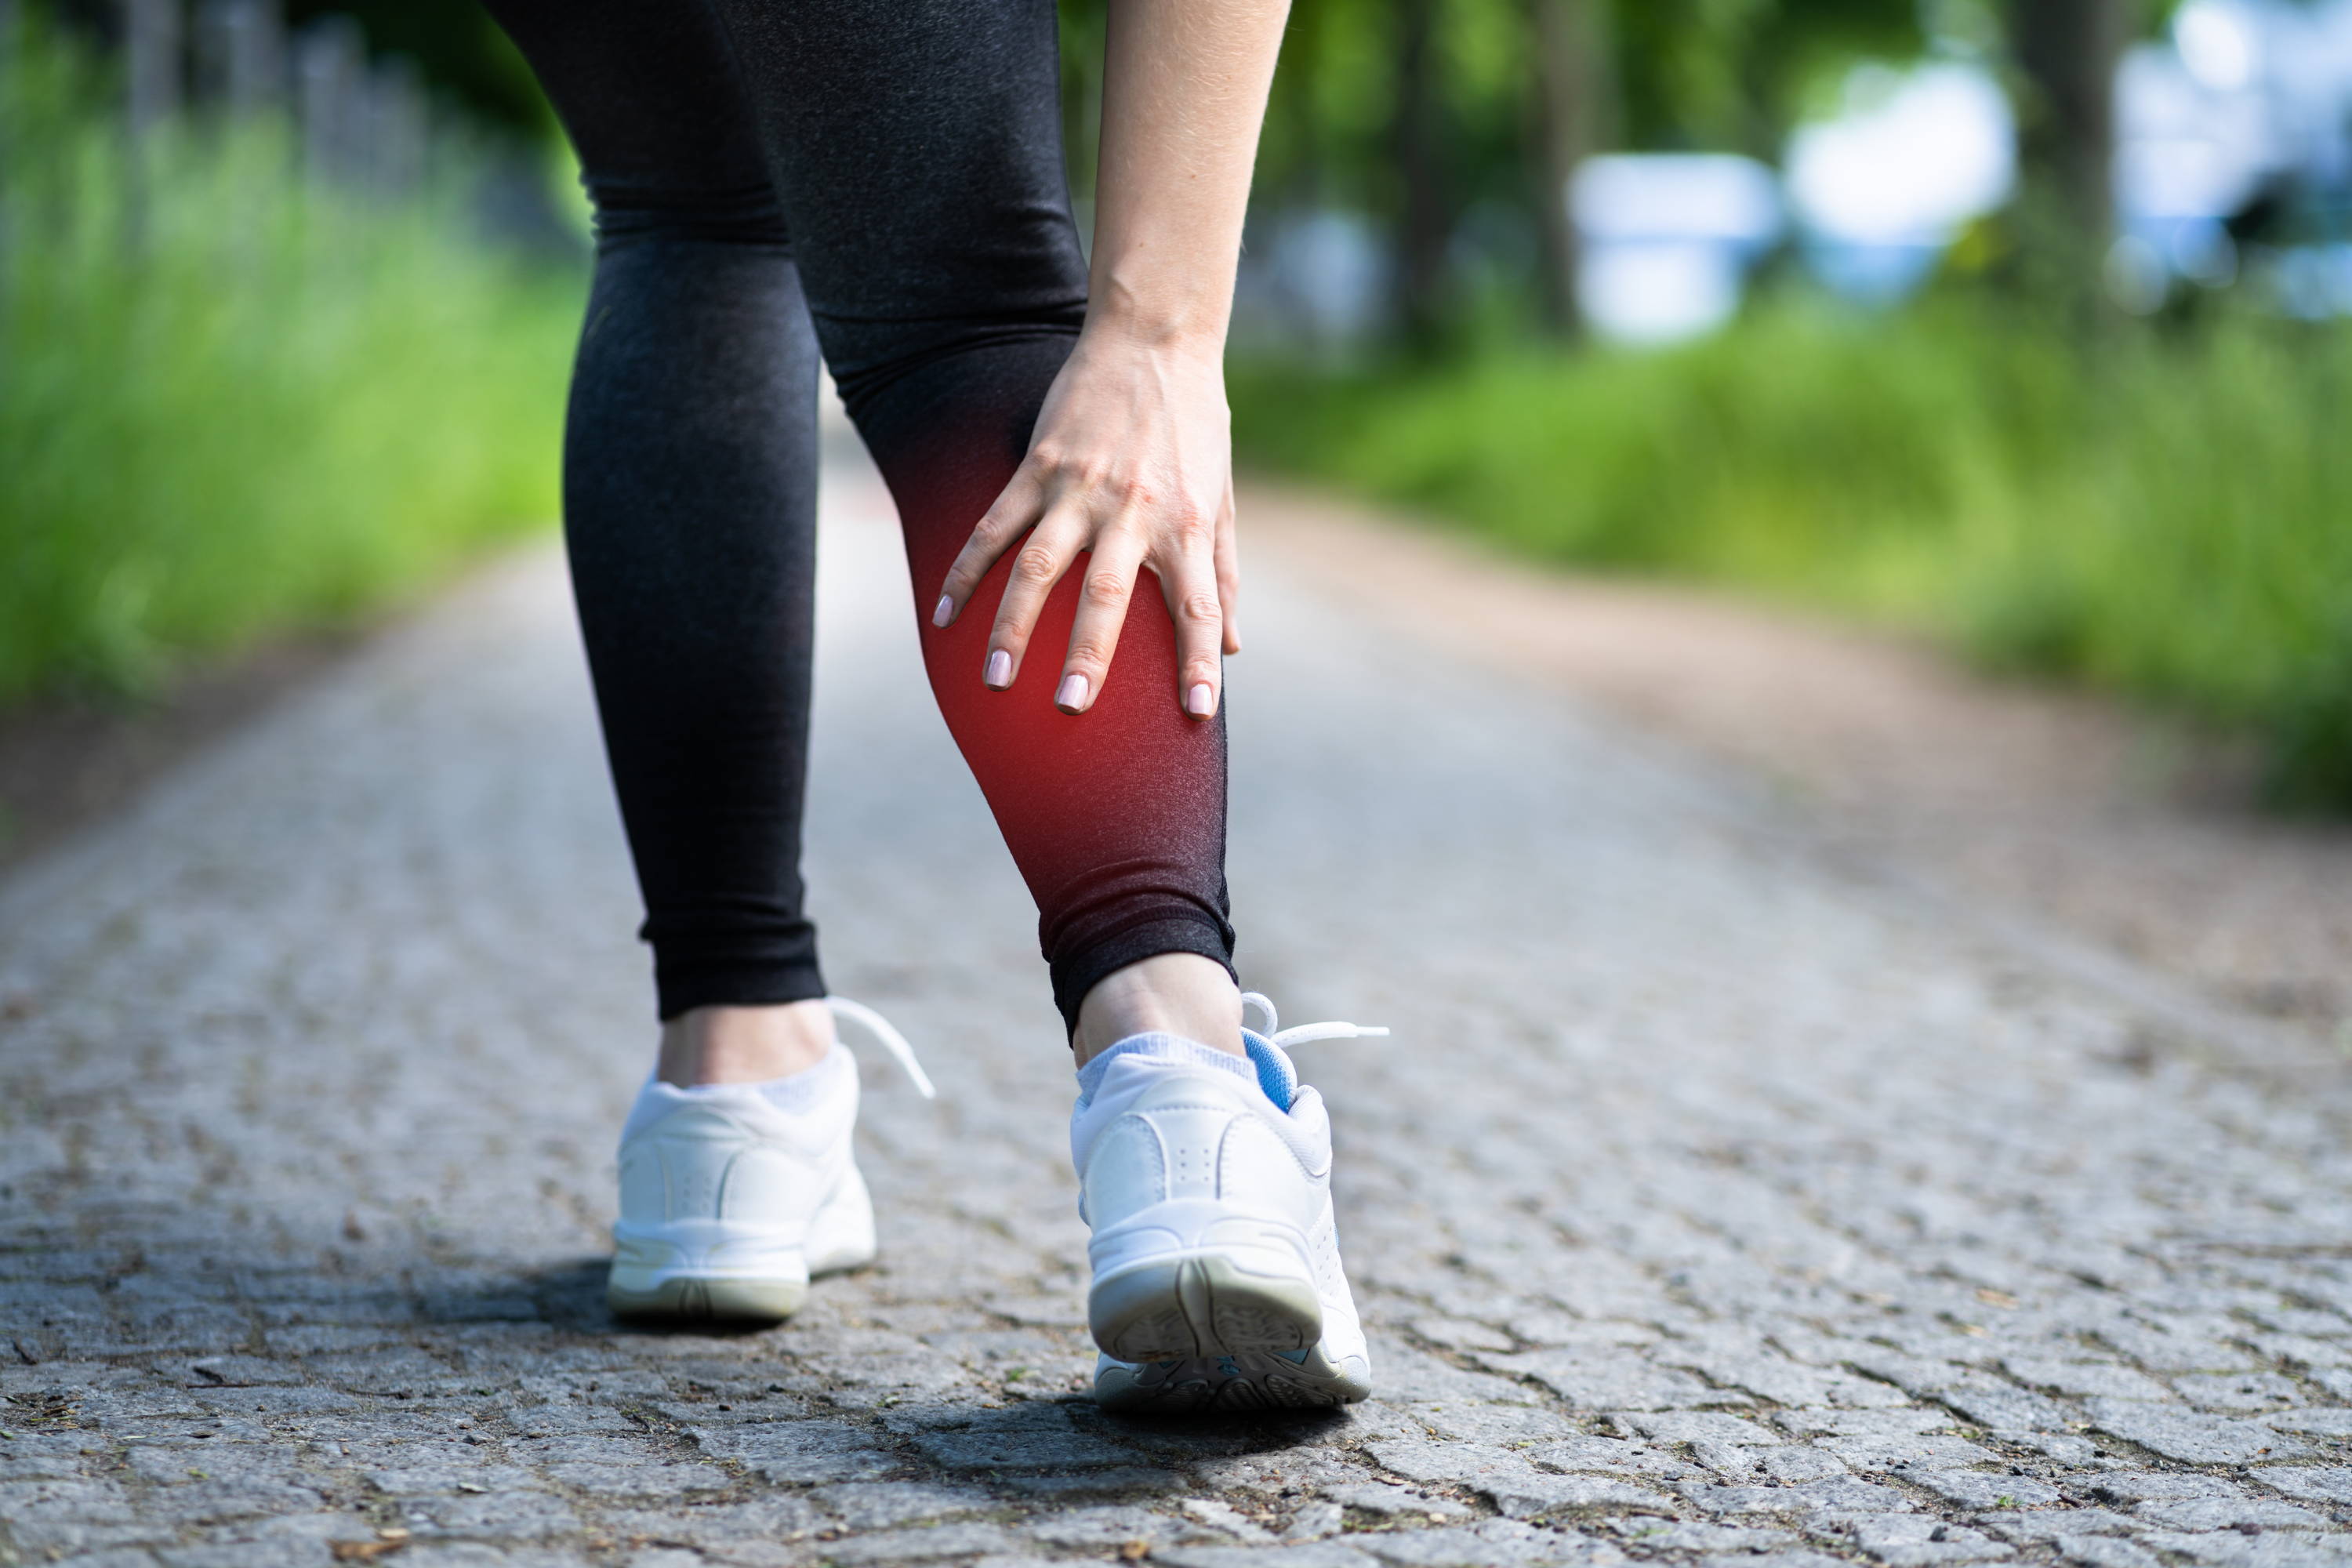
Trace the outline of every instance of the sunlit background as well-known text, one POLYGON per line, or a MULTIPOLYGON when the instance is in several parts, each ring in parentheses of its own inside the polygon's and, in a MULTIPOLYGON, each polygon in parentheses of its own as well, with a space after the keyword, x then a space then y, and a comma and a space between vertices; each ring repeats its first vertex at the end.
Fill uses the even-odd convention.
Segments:
MULTIPOLYGON (((1825 298, 1874 307, 1908 300, 1949 272, 1982 267, 1982 249, 1954 254, 1978 226, 1996 222, 2020 194, 2019 112, 2040 112, 1991 14, 1942 5, 1927 9, 1907 50, 1831 50, 1809 59, 1787 123, 1727 148, 1685 128, 1638 139, 1675 145, 1623 146, 1609 136, 1571 160, 1562 200, 1582 249, 1571 292, 1582 322, 1604 341, 1654 345, 1706 334, 1733 321, 1766 265, 1787 257, 1825 298)), ((2116 48, 2110 70, 2112 225, 2100 280, 2116 308, 2140 316, 2240 282, 2242 261, 2264 309, 2308 320, 2352 314, 2352 246, 2339 219, 2352 165, 2352 4, 2343 0, 2190 0, 2116 48)), ((1286 328, 1328 342, 1375 342, 1387 326, 1396 251, 1389 226, 1362 206, 1306 206, 1269 218, 1271 247, 1252 267, 1253 330, 1277 339, 1286 328)), ((1447 237, 1462 268, 1508 275, 1531 262, 1538 213, 1504 208, 1447 237)))
MULTIPOLYGON (((1237 303, 1232 361, 1238 442, 1247 462, 1481 534, 1528 560, 1700 580, 1932 637, 1985 666, 2115 691, 2252 739, 2275 805, 2352 809, 2352 0, 1297 0, 1273 99, 1237 303)), ((0 703, 165 690, 180 670, 295 628, 362 621, 438 582, 482 548, 552 519, 563 377, 586 268, 584 222, 560 138, 520 63, 478 8, 450 0, 281 7, 272 0, 0 1, 0 703)), ((1103 4, 1067 0, 1063 8, 1072 189, 1089 210, 1103 4)))

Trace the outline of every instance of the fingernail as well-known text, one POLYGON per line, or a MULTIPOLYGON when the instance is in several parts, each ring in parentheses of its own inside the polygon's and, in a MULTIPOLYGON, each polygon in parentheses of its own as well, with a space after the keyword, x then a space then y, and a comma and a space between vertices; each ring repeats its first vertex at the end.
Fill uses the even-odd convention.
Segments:
POLYGON ((939 600, 932 614, 931 621, 934 627, 944 627, 949 625, 954 611, 954 604, 952 598, 943 595, 939 600))
POLYGON ((1203 682, 1193 685, 1188 693, 1186 705, 1187 710, 1192 716, 1203 718, 1211 716, 1215 711, 1215 695, 1210 684, 1203 682))
POLYGON ((1009 654, 1003 649, 991 651, 986 661, 983 679, 985 684, 992 688, 1001 689, 1009 686, 1012 677, 1012 663, 1009 654))
POLYGON ((1066 676, 1057 690, 1055 700, 1056 706, 1066 711, 1076 713, 1083 708, 1088 690, 1088 681, 1085 675, 1074 672, 1066 676))

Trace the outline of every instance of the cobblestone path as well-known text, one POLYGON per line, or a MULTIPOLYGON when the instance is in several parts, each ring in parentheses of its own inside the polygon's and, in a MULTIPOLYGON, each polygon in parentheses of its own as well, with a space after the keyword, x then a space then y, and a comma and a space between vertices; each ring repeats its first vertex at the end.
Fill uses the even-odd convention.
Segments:
POLYGON ((543 555, 472 587, 345 673, 174 778, 138 812, 16 876, 0 910, 0 1563, 754 1565, 1138 1559, 1185 1568, 1644 1563, 1760 1568, 2068 1562, 2088 1568, 2288 1568, 2352 1560, 2352 1180, 2334 1076, 2278 1080, 2210 1066, 2116 1002, 1955 929, 1921 900, 1835 865, 1730 784, 1361 624, 1277 573, 1254 580, 1248 654, 1234 662, 1234 876, 1246 976, 1297 1021, 1334 1016, 1395 1026, 1394 1038, 1304 1047, 1339 1126, 1341 1232, 1374 1334, 1378 1397, 1348 1415, 1157 1427, 1103 1419, 1084 1401, 1083 1243, 1063 1148, 1069 1082, 1023 893, 921 689, 893 536, 870 480, 850 474, 831 498, 811 873, 835 984, 899 1021, 942 1086, 935 1105, 874 1073, 863 1154, 881 1208, 885 1257, 776 1331, 730 1337, 624 1332, 600 1305, 614 1135, 652 1039, 633 901, 557 564, 543 555))

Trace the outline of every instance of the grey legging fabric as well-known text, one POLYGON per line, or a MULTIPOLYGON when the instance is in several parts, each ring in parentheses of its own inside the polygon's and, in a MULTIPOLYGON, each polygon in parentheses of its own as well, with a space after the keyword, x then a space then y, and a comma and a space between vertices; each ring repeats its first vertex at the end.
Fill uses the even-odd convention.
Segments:
POLYGON ((490 8, 536 70, 578 152, 597 218, 597 259, 571 398, 564 464, 566 542, 606 744, 645 902, 662 1017, 708 1004, 790 1002, 824 994, 798 868, 809 706, 819 351, 901 511, 919 631, 938 701, 1034 896, 1055 999, 1067 1022, 1097 979, 1144 956, 1187 951, 1232 965, 1224 856, 1224 722, 1186 721, 1175 704, 1173 636, 1157 594, 1138 594, 1107 689, 1080 719, 1050 706, 1080 575, 1065 577, 1012 691, 982 689, 984 641, 1009 556, 955 628, 932 630, 923 616, 963 538, 1022 458, 1037 411, 1083 321, 1086 274, 1062 167, 1053 0, 490 0, 490 8))

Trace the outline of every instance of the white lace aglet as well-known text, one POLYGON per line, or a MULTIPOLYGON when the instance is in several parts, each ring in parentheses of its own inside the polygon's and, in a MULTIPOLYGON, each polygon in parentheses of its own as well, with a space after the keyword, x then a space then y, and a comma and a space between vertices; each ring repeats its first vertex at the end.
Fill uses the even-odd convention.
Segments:
POLYGON ((935 1088, 919 1063, 910 1044, 888 1021, 872 1008, 845 997, 831 996, 826 998, 827 1005, 838 1017, 856 1022, 884 1047, 925 1100, 937 1099, 935 1088))
POLYGON ((1391 1032, 1388 1026, 1370 1026, 1339 1022, 1328 1022, 1297 1026, 1271 1037, 1273 1043, 1286 1049, 1289 1046, 1323 1040, 1389 1036, 1391 1032))

